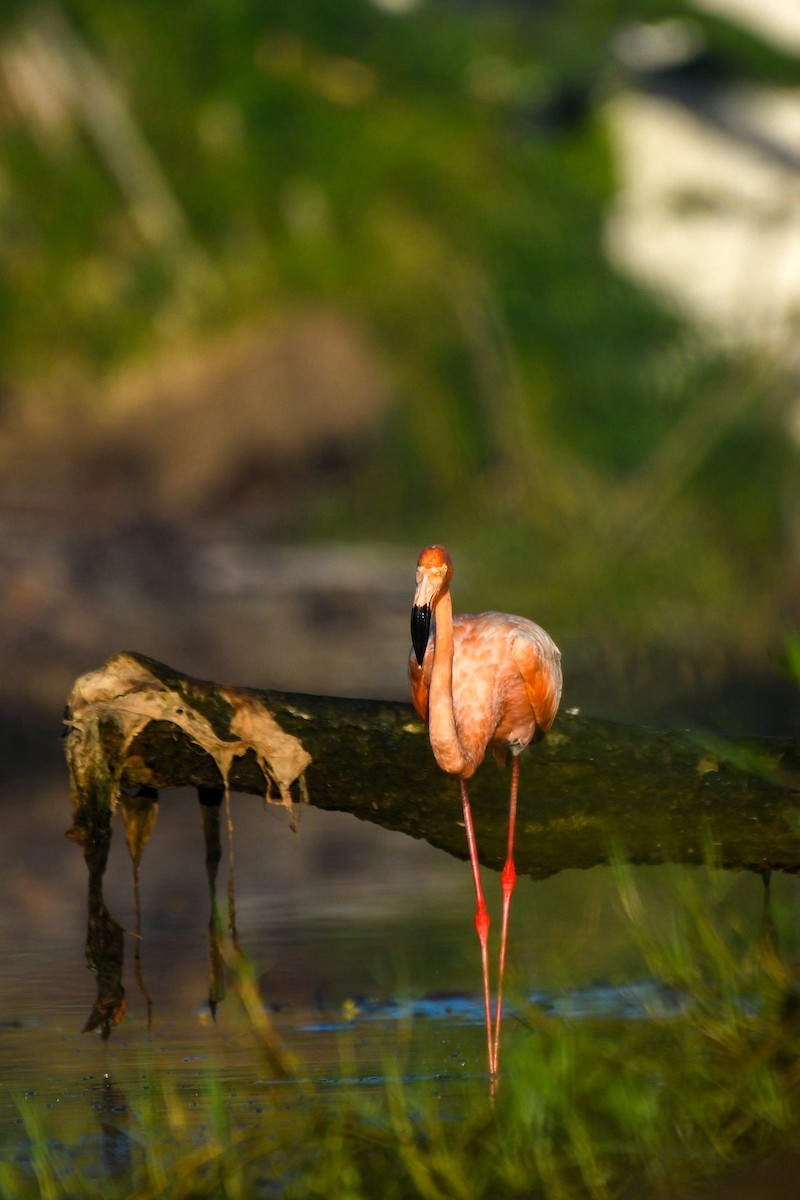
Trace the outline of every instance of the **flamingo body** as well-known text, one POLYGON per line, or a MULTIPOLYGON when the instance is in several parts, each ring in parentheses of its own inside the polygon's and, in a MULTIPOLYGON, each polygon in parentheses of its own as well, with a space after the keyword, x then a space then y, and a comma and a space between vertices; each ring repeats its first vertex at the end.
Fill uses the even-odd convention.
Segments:
MULTIPOLYGON (((481 763, 488 748, 501 763, 520 753, 533 741, 538 741, 549 730, 557 713, 561 691, 560 653, 549 635, 533 621, 517 615, 489 611, 475 615, 463 614, 453 616, 452 702, 457 735, 469 761, 464 771, 454 772, 468 779, 481 763)), ((408 668, 412 699, 419 716, 428 723, 430 688, 436 642, 433 629, 421 667, 412 648, 408 668)))
POLYGON ((524 617, 491 611, 473 615, 453 616, 450 587, 454 567, 448 551, 435 544, 422 551, 417 564, 416 587, 411 620, 412 647, 408 668, 412 699, 417 712, 427 724, 433 755, 442 770, 459 778, 466 835, 477 902, 475 922, 481 949, 488 1057, 492 1088, 498 1069, 504 971, 510 901, 516 878, 513 855, 518 787, 518 757, 532 741, 541 738, 551 727, 559 706, 562 684, 560 653, 550 636, 538 625, 524 617), (492 1022, 488 961, 489 915, 485 904, 467 784, 485 757, 488 748, 500 761, 512 760, 507 857, 501 876, 503 900, 496 1012, 492 1022))

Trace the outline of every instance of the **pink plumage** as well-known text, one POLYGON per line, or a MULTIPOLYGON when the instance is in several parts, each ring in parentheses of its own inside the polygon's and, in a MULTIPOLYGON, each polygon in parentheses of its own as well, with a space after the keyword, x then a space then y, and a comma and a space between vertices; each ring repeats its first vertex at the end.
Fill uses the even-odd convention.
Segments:
MULTIPOLYGON (((534 622, 516 615, 489 611, 477 615, 459 614, 452 617, 453 633, 452 698, 457 734, 476 769, 488 748, 503 763, 510 754, 519 754, 533 741, 538 741, 551 727, 559 706, 562 682, 559 651, 550 636, 534 622)), ((409 678, 414 705, 421 718, 427 722, 430 685, 435 649, 435 627, 429 639, 422 666, 418 664, 413 648, 409 657, 409 678)))

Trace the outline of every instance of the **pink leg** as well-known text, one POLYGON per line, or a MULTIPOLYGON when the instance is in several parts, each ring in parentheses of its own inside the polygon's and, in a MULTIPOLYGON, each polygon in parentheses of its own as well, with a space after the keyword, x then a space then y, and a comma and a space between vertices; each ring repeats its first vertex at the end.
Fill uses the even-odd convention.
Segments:
POLYGON ((494 1076, 496 1069, 492 1038, 491 1009, 488 962, 488 935, 490 920, 481 885, 479 866, 471 810, 468 795, 466 781, 462 779, 460 781, 464 819, 477 902, 475 924, 480 943, 483 974, 484 999, 487 1035, 488 1062, 490 1074, 494 1076))
POLYGON ((515 755, 512 762, 511 791, 510 795, 507 858, 501 876, 502 902, 501 936, 497 999, 493 1051, 494 1068, 496 1072, 499 1064, 499 1049, 502 1007, 502 998, 506 951, 508 921, 511 897, 516 881, 516 873, 513 856, 518 787, 519 761, 515 755))

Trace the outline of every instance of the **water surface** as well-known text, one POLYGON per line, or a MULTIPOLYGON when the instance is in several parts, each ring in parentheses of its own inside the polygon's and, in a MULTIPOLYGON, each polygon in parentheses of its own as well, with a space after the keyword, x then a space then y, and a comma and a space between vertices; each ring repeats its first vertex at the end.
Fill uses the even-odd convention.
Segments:
MULTIPOLYGON (((292 1083, 281 1085, 254 1047, 234 996, 223 999, 212 1021, 207 1003, 209 898, 198 806, 191 792, 167 792, 141 867, 141 963, 152 1012, 134 977, 134 936, 126 936, 127 1015, 108 1040, 81 1032, 94 1000, 95 982, 85 965, 86 873, 81 851, 63 837, 70 818, 65 777, 33 779, 8 807, 0 861, 0 886, 5 916, 0 933, 0 1137, 4 1154, 24 1153, 21 1099, 90 1158, 115 1153, 109 1130, 126 1129, 127 1113, 167 1080, 202 1123, 208 1074, 218 1073, 231 1119, 246 1124, 274 1111, 274 1087, 285 1086, 287 1113, 300 1101, 292 1083)), ((236 914, 241 947, 256 967, 262 995, 279 1037, 297 1060, 299 1077, 336 1093, 382 1088, 388 1064, 400 1064, 407 1083, 447 1104, 459 1091, 485 1088, 485 1041, 470 866, 424 844, 340 814, 306 808, 297 835, 290 830, 285 812, 246 796, 233 797, 236 914)), ((532 1009, 555 1019, 666 1020, 681 1000, 654 987, 610 870, 568 871, 543 882, 520 879, 511 913, 506 1053, 533 1035, 528 1017, 532 1009)), ((760 877, 742 872, 726 877, 724 898, 709 883, 709 904, 725 905, 750 937, 762 930, 764 891, 760 877)), ((106 904, 127 931, 136 927, 131 868, 118 819, 105 884, 106 904)), ((636 876, 647 919, 656 928, 670 922, 675 868, 641 868, 636 876)), ((771 902, 779 918, 797 906, 797 880, 780 875, 773 880, 771 902)), ((783 920, 780 952, 793 961, 799 951, 792 923, 783 920)), ((497 876, 485 873, 490 911, 499 912, 497 876)), ((220 867, 219 898, 224 910, 227 862, 220 867)), ((698 880, 704 869, 686 868, 698 880)))

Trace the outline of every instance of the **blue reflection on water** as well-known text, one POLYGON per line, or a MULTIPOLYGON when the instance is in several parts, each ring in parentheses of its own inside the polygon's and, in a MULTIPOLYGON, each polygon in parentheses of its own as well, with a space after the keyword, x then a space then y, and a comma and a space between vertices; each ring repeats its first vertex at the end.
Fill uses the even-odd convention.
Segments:
MULTIPOLYGON (((685 999, 678 990, 647 980, 619 986, 601 983, 587 987, 555 993, 533 992, 526 1001, 544 1015, 563 1018, 593 1018, 643 1020, 676 1016, 685 1010, 685 999)), ((312 1022, 298 1026, 301 1032, 327 1032, 350 1028, 359 1023, 376 1021, 388 1023, 420 1019, 452 1023, 483 1024, 485 1018, 482 997, 465 994, 440 994, 404 1001, 377 1002, 361 998, 350 1002, 336 1018, 312 1022)), ((507 1009, 508 1017, 521 1016, 520 1011, 512 1006, 507 1009)))

